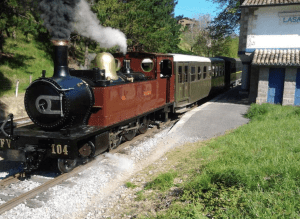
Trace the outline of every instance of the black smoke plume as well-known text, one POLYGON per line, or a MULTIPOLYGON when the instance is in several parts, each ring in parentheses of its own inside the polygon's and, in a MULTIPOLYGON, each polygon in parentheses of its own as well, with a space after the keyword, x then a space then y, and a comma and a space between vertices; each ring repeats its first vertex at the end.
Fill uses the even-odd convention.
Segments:
POLYGON ((39 6, 41 13, 41 17, 44 21, 44 25, 50 33, 52 37, 52 39, 63 39, 68 40, 72 31, 72 27, 71 23, 75 22, 74 21, 75 6, 78 4, 80 0, 41 0, 39 4, 39 6))

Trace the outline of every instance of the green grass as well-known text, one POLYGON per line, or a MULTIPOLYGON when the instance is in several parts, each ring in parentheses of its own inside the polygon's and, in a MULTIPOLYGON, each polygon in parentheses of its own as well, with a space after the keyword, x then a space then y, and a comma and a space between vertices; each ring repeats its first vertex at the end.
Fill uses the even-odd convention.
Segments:
POLYGON ((146 198, 144 194, 144 190, 140 190, 142 191, 139 191, 135 194, 138 196, 134 199, 137 201, 142 201, 146 199, 146 198))
MULTIPOLYGON (((166 212, 159 214, 158 218, 200 218, 204 216, 218 218, 300 218, 300 200, 299 196, 300 190, 300 140, 299 136, 300 128, 300 108, 296 107, 266 104, 258 105, 253 104, 245 117, 252 118, 250 123, 237 129, 229 134, 212 140, 190 155, 190 161, 201 160, 197 166, 193 165, 193 170, 188 172, 189 178, 180 187, 183 191, 179 198, 166 212)), ((178 175, 186 174, 183 169, 178 175)))
POLYGON ((177 173, 173 171, 172 171, 165 173, 161 174, 152 181, 148 183, 145 187, 145 189, 155 189, 163 191, 165 191, 173 186, 173 183, 174 179, 177 175, 177 173))
POLYGON ((126 182, 125 184, 127 188, 133 188, 137 187, 137 186, 130 182, 126 182))
MULTIPOLYGON (((46 70, 46 77, 52 77, 54 68, 53 63, 53 47, 49 39, 43 39, 42 42, 36 40, 34 36, 30 35, 26 37, 19 31, 17 31, 17 39, 9 38, 5 38, 5 43, 3 47, 4 54, 9 54, 9 56, 3 56, 0 59, 0 97, 4 95, 9 96, 13 95, 15 91, 16 85, 17 80, 19 80, 19 93, 24 93, 30 82, 30 75, 32 75, 32 81, 33 81, 40 77, 42 73, 42 70, 46 70)), ((77 43, 75 55, 76 57, 76 61, 82 65, 84 64, 85 47, 84 43, 77 43)), ((89 53, 96 53, 104 51, 114 51, 111 49, 103 49, 98 46, 100 45, 95 46, 89 45, 89 53)), ((73 54, 69 53, 70 57, 73 54)))
POLYGON ((13 95, 15 91, 16 81, 19 80, 19 93, 23 93, 28 86, 30 81, 29 80, 31 74, 32 76, 32 82, 36 79, 41 76, 42 70, 46 70, 46 76, 51 76, 53 73, 53 65, 50 53, 49 52, 49 47, 43 43, 35 41, 32 36, 26 37, 20 33, 17 33, 17 39, 15 40, 11 38, 6 38, 4 48, 3 46, 4 53, 8 53, 14 55, 11 57, 3 56, 0 60, 0 96, 7 95, 13 95))

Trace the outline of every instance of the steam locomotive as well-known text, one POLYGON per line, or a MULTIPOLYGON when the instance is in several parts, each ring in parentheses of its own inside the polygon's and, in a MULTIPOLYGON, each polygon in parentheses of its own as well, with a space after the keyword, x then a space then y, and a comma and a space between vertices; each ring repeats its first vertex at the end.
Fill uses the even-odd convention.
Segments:
POLYGON ((14 127, 12 114, 4 121, 0 128, 0 148, 3 152, 5 160, 20 161, 24 163, 24 170, 30 171, 38 168, 42 161, 48 158, 57 160, 57 167, 63 173, 71 171, 77 164, 78 160, 92 157, 116 147, 124 140, 131 141, 137 133, 145 133, 150 123, 159 115, 163 115, 164 119, 168 120, 168 113, 184 112, 188 106, 216 91, 222 89, 240 81, 241 69, 240 61, 235 59, 209 58, 186 55, 130 52, 125 55, 104 53, 98 54, 95 59, 91 70, 76 70, 68 68, 68 41, 62 40, 52 41, 54 45, 54 73, 52 77, 45 77, 45 71, 43 71, 42 77, 32 82, 26 91, 24 101, 26 112, 34 124, 18 128, 14 127))

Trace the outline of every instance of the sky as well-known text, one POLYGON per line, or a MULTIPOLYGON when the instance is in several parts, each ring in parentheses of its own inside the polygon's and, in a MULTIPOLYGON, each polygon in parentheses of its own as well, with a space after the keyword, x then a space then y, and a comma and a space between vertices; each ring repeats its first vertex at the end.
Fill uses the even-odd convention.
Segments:
POLYGON ((200 14, 210 14, 212 18, 216 16, 218 14, 215 12, 220 11, 218 8, 219 5, 215 3, 214 5, 211 1, 203 0, 178 0, 178 3, 175 8, 175 17, 180 15, 184 15, 184 17, 186 17, 193 18, 195 15, 200 14))

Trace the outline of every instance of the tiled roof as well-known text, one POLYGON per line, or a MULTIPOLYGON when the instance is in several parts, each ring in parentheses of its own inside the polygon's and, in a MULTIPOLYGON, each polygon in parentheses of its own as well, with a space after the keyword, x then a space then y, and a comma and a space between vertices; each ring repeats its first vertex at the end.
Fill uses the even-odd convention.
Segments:
POLYGON ((298 49, 286 49, 282 50, 276 49, 256 49, 254 53, 254 58, 253 56, 252 64, 254 65, 283 66, 300 66, 300 61, 299 56, 300 50, 298 49))
POLYGON ((280 5, 291 4, 295 4, 299 3, 300 5, 300 0, 245 0, 241 6, 241 7, 246 6, 244 7, 251 6, 264 6, 271 5, 269 6, 276 5, 280 5))

